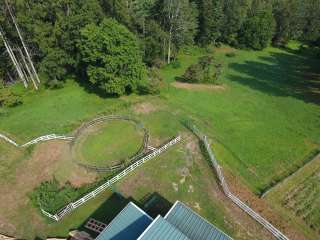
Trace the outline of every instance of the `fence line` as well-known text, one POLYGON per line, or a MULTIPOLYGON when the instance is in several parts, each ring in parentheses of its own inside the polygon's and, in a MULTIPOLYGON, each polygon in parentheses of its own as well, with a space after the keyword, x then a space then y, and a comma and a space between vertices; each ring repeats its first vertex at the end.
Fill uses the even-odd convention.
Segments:
POLYGON ((21 147, 21 148, 29 146, 35 144, 39 142, 42 142, 52 140, 68 140, 68 141, 73 139, 75 137, 62 135, 52 134, 41 136, 30 141, 24 144, 20 145, 13 140, 6 136, 2 134, 0 134, 0 138, 4 139, 6 141, 11 144, 12 144, 17 147, 21 147))
POLYGON ((147 151, 149 144, 149 134, 148 130, 144 127, 142 123, 136 119, 130 116, 116 115, 108 115, 106 116, 101 116, 91 120, 91 121, 85 123, 78 128, 75 133, 72 141, 70 145, 71 151, 74 146, 74 144, 81 133, 86 129, 95 125, 96 124, 112 120, 119 120, 130 121, 134 123, 138 127, 142 129, 144 133, 143 139, 143 143, 135 154, 128 159, 121 159, 124 161, 118 161, 118 164, 113 165, 109 166, 97 166, 83 163, 79 161, 74 160, 76 164, 80 166, 85 168, 90 171, 94 171, 100 173, 107 172, 111 172, 116 170, 120 170, 124 168, 137 160, 147 153, 147 151))
POLYGON ((89 200, 93 198, 109 187, 113 184, 121 179, 149 160, 159 155, 171 146, 181 141, 181 136, 178 136, 154 151, 149 154, 145 156, 141 159, 137 161, 122 171, 117 175, 106 182, 81 198, 74 202, 69 203, 69 204, 55 214, 53 215, 47 212, 41 208, 42 213, 46 216, 56 221, 57 221, 61 220, 64 216, 68 214, 89 200))
POLYGON ((289 240, 281 231, 276 228, 270 223, 260 215, 253 210, 230 191, 226 181, 223 174, 222 169, 218 163, 207 139, 207 136, 203 135, 197 128, 196 126, 190 123, 187 123, 188 126, 195 135, 199 137, 199 138, 204 144, 206 151, 209 156, 211 162, 216 172, 224 193, 230 200, 249 215, 258 222, 279 240, 289 240))

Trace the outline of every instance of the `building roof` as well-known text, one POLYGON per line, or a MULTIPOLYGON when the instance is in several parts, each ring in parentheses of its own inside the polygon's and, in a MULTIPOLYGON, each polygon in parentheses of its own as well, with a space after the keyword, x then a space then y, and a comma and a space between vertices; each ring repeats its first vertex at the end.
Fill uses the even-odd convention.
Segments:
POLYGON ((170 240, 232 240, 232 238, 227 235, 182 203, 177 201, 169 211, 164 218, 159 215, 155 220, 134 204, 130 202, 113 220, 101 233, 95 240, 161 240, 163 239, 170 240))
POLYGON ((167 214, 164 219, 166 220, 178 229, 191 240, 230 240, 233 239, 218 229, 206 220, 182 203, 177 201, 167 214))
POLYGON ((134 204, 135 203, 130 202, 113 220, 99 235, 95 240, 132 240, 136 240, 148 226, 152 223, 153 219, 147 214, 134 204))
POLYGON ((139 240, 168 240, 191 240, 171 224, 159 215, 152 223, 142 234, 138 239, 139 240))

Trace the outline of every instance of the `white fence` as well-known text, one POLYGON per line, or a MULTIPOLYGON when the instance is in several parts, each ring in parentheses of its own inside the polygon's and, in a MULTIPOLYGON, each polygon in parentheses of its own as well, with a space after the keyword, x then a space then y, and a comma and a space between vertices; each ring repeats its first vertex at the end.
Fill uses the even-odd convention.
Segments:
POLYGON ((70 136, 66 136, 62 135, 52 134, 41 136, 26 143, 21 145, 18 144, 14 141, 6 136, 2 134, 0 134, 0 138, 4 139, 6 141, 11 144, 12 144, 17 147, 26 147, 35 144, 39 142, 42 142, 52 140, 68 140, 68 141, 73 139, 75 137, 70 136))
POLYGON ((258 222, 278 239, 281 240, 289 240, 281 231, 274 227, 274 226, 244 203, 236 196, 230 191, 224 177, 222 170, 217 161, 214 154, 211 149, 206 136, 201 133, 194 125, 190 124, 189 127, 200 139, 204 144, 207 152, 209 156, 211 162, 218 176, 218 178, 225 194, 229 199, 249 215, 258 222))
POLYGON ((171 146, 179 142, 180 142, 181 138, 182 137, 178 136, 167 143, 161 147, 155 150, 141 159, 131 165, 122 171, 117 175, 106 182, 91 192, 85 195, 85 196, 74 202, 69 203, 69 204, 57 213, 53 215, 49 213, 42 209, 41 210, 43 214, 52 219, 58 221, 63 218, 63 217, 89 200, 93 198, 113 184, 121 179, 149 160, 159 155, 171 146))

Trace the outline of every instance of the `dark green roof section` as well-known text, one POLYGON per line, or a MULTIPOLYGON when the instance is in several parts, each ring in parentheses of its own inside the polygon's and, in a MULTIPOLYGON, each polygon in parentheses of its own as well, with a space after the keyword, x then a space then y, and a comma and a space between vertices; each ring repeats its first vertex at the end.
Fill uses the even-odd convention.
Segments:
POLYGON ((191 240, 171 224, 159 215, 153 222, 144 232, 138 239, 139 240, 191 240))
POLYGON ((97 240, 136 240, 151 223, 153 219, 138 207, 134 203, 130 202, 112 221, 99 235, 96 239, 97 240))
POLYGON ((231 240, 232 238, 227 235, 196 213, 181 202, 177 201, 167 214, 165 217, 165 219, 174 226, 186 236, 192 240, 231 240))

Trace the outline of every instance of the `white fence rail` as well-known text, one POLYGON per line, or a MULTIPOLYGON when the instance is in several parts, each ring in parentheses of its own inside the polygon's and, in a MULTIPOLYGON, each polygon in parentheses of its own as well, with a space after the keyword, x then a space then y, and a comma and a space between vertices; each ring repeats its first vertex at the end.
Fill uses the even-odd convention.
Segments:
POLYGON ((226 182, 223 174, 222 169, 219 165, 211 148, 206 136, 201 133, 194 125, 189 125, 190 129, 197 135, 204 144, 209 157, 212 164, 218 176, 218 178, 225 194, 230 200, 254 219, 258 222, 279 240, 289 240, 281 231, 276 228, 270 223, 260 215, 253 210, 230 191, 226 182))
POLYGON ((131 165, 122 171, 117 175, 106 182, 94 190, 87 194, 85 196, 74 202, 69 203, 69 204, 57 213, 53 215, 49 213, 42 209, 41 210, 43 214, 52 219, 58 221, 63 218, 63 217, 89 200, 93 198, 113 184, 121 179, 149 160, 159 155, 171 146, 181 141, 181 136, 178 136, 167 143, 144 157, 131 165))
POLYGON ((26 147, 35 144, 39 142, 42 142, 52 140, 67 140, 69 141, 73 139, 75 137, 71 136, 66 136, 62 135, 52 134, 41 136, 28 142, 24 144, 20 145, 13 140, 6 136, 2 134, 0 134, 0 138, 17 147, 26 147))

